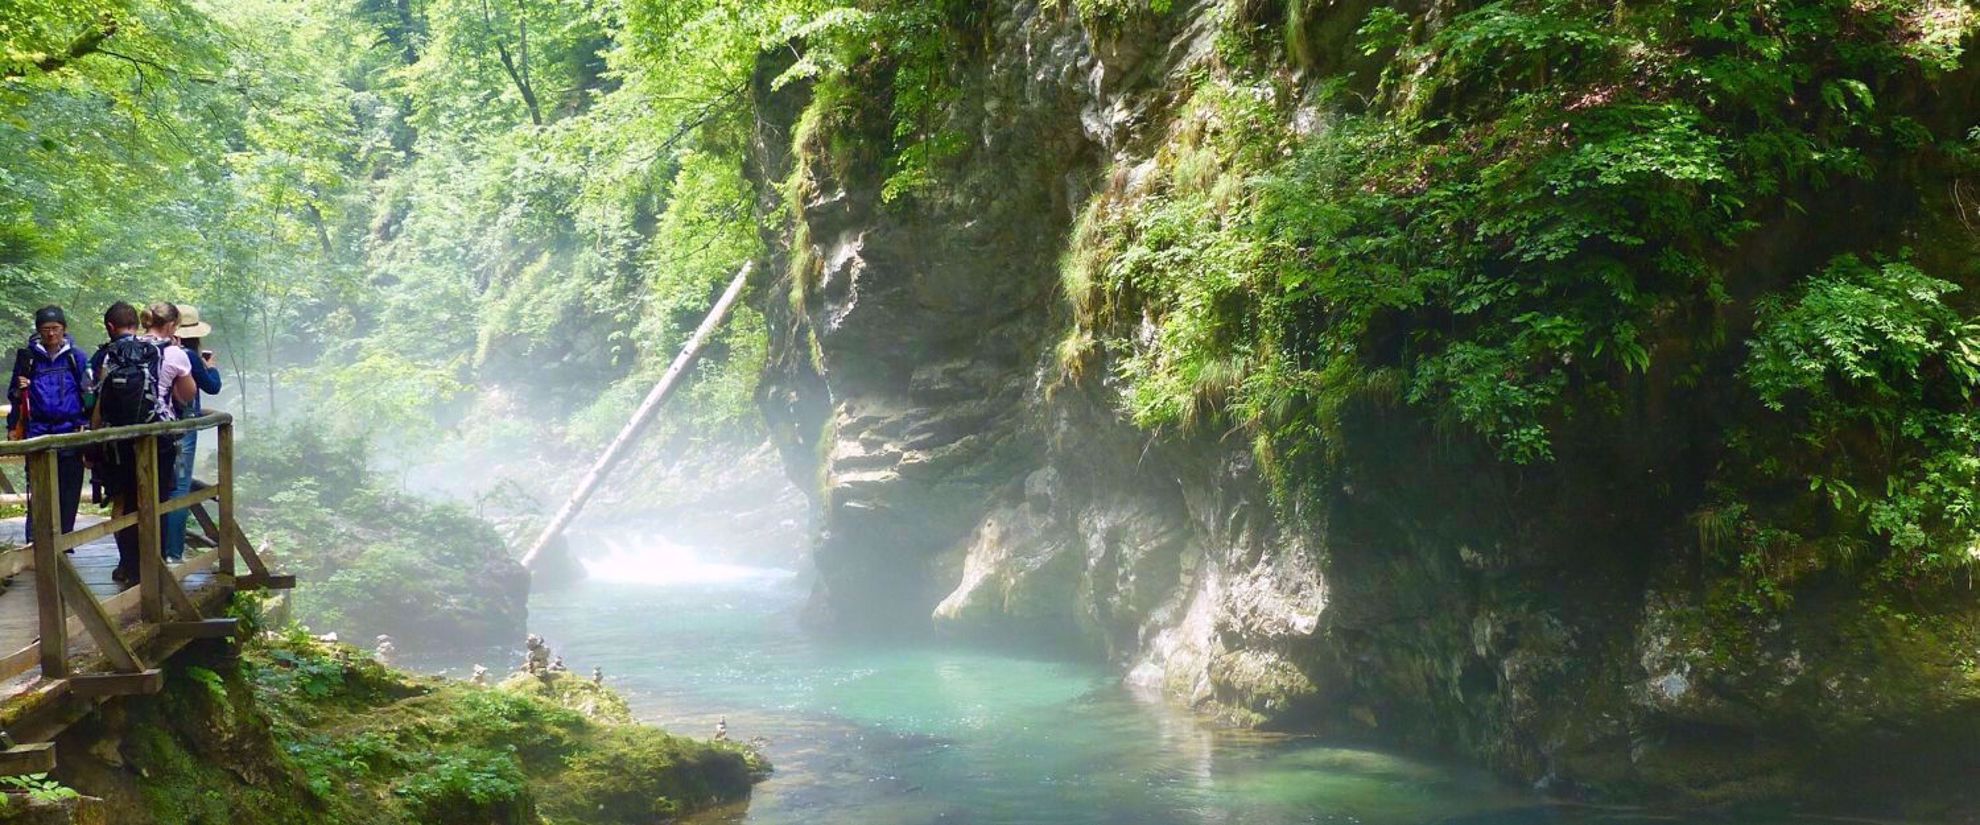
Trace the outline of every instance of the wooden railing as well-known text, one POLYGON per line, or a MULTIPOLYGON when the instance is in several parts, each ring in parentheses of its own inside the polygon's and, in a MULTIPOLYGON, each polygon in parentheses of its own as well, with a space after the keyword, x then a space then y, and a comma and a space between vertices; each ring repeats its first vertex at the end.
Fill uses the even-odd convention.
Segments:
POLYGON ((159 636, 184 639, 233 636, 238 630, 235 618, 206 617, 183 585, 186 577, 209 570, 226 590, 293 588, 294 577, 274 575, 240 528, 236 516, 233 419, 227 413, 210 413, 185 420, 38 437, 0 444, 0 457, 22 457, 26 464, 29 494, 31 560, 15 569, 32 568, 37 599, 39 639, 0 660, 0 681, 11 680, 39 666, 41 679, 66 681, 65 689, 78 696, 104 696, 154 692, 162 687, 162 674, 142 660, 127 637, 121 617, 136 602, 139 625, 154 628, 159 636), (63 531, 58 496, 58 451, 100 447, 106 450, 131 442, 135 461, 136 507, 130 512, 113 512, 109 520, 71 531, 63 531), (160 502, 159 439, 207 429, 217 430, 218 479, 214 484, 172 500, 160 502), (134 526, 138 532, 138 586, 101 600, 86 584, 65 552, 134 526), (191 509, 217 545, 214 550, 175 568, 168 568, 161 555, 161 515, 191 509), (84 632, 107 661, 110 673, 74 673, 69 639, 84 632), (217 503, 217 521, 200 507, 209 500, 217 503), (249 572, 236 576, 238 563, 244 563, 249 572))

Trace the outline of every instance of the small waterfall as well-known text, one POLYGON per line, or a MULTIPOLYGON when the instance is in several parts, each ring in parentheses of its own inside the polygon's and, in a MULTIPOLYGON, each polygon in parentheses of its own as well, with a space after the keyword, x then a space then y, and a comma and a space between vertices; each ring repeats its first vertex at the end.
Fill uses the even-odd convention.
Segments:
POLYGON ((651 533, 617 531, 606 533, 589 533, 577 538, 586 547, 577 554, 592 580, 604 582, 653 585, 716 584, 779 581, 796 577, 796 571, 707 561, 696 548, 675 543, 651 533))

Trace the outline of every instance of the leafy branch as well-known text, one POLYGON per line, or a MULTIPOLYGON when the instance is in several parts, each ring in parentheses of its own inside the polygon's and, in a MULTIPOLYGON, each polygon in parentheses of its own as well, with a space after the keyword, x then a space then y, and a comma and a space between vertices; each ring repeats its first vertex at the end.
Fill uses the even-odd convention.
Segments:
MULTIPOLYGON (((67 47, 59 52, 45 56, 31 64, 31 68, 46 73, 52 73, 101 50, 102 44, 118 32, 120 25, 116 18, 106 14, 101 16, 95 26, 73 39, 67 47)), ((12 80, 26 76, 30 68, 17 66, 0 73, 0 80, 12 80)))

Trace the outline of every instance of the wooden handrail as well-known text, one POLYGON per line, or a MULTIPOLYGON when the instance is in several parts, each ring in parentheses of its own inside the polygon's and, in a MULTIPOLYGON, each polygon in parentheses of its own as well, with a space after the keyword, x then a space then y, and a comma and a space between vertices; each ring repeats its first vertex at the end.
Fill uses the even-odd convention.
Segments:
MULTIPOLYGON (((182 420, 0 442, 0 459, 23 461, 33 495, 27 497, 32 527, 29 547, 0 553, 0 575, 32 572, 35 587, 38 639, 10 654, 0 649, 0 682, 12 682, 38 667, 40 676, 3 700, 11 713, 25 706, 35 720, 26 735, 35 739, 50 738, 76 718, 74 707, 39 702, 99 702, 110 696, 157 692, 163 688, 163 672, 154 665, 193 640, 237 636, 241 628, 237 618, 206 618, 203 614, 242 590, 293 588, 296 577, 275 573, 244 533, 237 519, 234 420, 228 413, 214 412, 182 420), (64 529, 56 489, 60 486, 58 451, 134 441, 131 449, 117 451, 135 466, 123 467, 134 489, 123 490, 111 519, 80 529, 64 529), (126 528, 136 532, 138 583, 114 595, 98 597, 64 552, 126 528), (166 501, 160 451, 179 434, 217 428, 218 479, 216 483, 166 501), (162 514, 191 509, 215 540, 215 551, 196 555, 174 571, 162 563, 162 514), (102 659, 76 659, 88 649, 70 643, 87 639, 102 659), (211 572, 212 579, 197 589, 183 577, 211 572), (217 519, 199 506, 210 499, 217 504, 217 519), (237 561, 248 571, 236 577, 237 561), (136 612, 136 625, 126 622, 136 612)), ((0 775, 47 768, 53 757, 47 746, 23 738, 22 744, 0 747, 0 775)), ((10 721, 10 734, 23 735, 10 721)))
POLYGON ((0 680, 19 674, 38 660, 44 679, 80 678, 70 672, 68 641, 76 629, 86 632, 121 674, 150 673, 129 645, 115 619, 122 609, 134 603, 144 624, 184 631, 183 625, 218 624, 204 619, 178 578, 197 570, 215 568, 230 588, 292 587, 294 577, 275 575, 246 540, 236 519, 233 416, 220 411, 182 420, 47 436, 0 444, 0 456, 24 457, 35 490, 51 490, 57 487, 57 450, 134 441, 134 506, 102 523, 67 532, 60 527, 58 505, 53 495, 30 498, 33 527, 31 542, 41 633, 36 645, 0 659, 0 680), (107 605, 90 592, 62 552, 130 527, 137 531, 139 585, 111 599, 107 605), (219 477, 215 485, 163 502, 158 451, 164 438, 210 428, 218 429, 219 477), (219 509, 217 549, 199 563, 171 571, 162 563, 160 515, 194 507, 213 499, 219 509), (252 573, 247 579, 233 581, 237 556, 245 560, 252 573), (181 621, 168 623, 168 609, 181 621))
MULTIPOLYGON (((40 660, 40 650, 38 641, 0 658, 0 681, 12 679, 33 669, 40 660)), ((132 612, 137 605, 140 594, 135 588, 115 595, 103 597, 101 601, 104 611, 110 616, 121 617, 132 612)), ((175 569, 176 576, 182 578, 210 571, 217 565, 217 554, 211 551, 189 557, 188 562, 175 569)), ((64 633, 69 637, 87 632, 80 618, 72 617, 67 619, 64 633)), ((49 676, 44 670, 43 677, 49 676)))
POLYGON ((33 453, 115 443, 151 436, 175 435, 229 425, 234 421, 229 413, 216 411, 180 420, 114 427, 64 434, 39 436, 22 440, 0 443, 0 457, 13 456, 25 456, 33 453))

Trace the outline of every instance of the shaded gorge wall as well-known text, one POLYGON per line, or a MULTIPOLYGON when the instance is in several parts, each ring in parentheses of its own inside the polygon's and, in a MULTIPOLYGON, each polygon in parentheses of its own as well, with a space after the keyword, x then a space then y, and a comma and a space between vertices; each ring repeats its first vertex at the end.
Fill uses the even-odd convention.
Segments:
POLYGON ((1957 181, 1973 167, 1964 131, 1975 110, 1971 12, 1909 2, 1855 10, 1773 3, 1717 32, 1691 28, 1692 3, 1613 9, 1572 4, 1177 3, 1160 11, 1093 0, 1075 3, 997 2, 890 19, 905 45, 812 73, 797 62, 841 47, 824 34, 764 59, 751 90, 759 118, 750 160, 770 260, 754 293, 772 339, 760 404, 791 477, 817 504, 815 619, 838 628, 1067 642, 1186 703, 1238 722, 1450 749, 1562 794, 1709 806, 1769 799, 1868 805, 1906 792, 1925 814, 1969 807, 1980 721, 1980 606, 1957 556, 1973 537, 1957 487, 1971 479, 1964 283, 1976 249, 1957 181))

